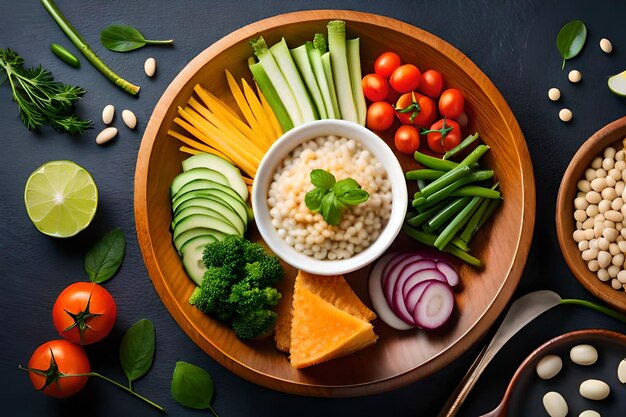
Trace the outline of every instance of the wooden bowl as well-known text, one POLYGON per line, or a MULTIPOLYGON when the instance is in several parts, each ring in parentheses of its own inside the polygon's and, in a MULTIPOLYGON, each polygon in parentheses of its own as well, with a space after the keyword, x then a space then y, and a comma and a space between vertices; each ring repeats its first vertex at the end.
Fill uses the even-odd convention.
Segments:
MULTIPOLYGON (((531 243, 535 210, 535 187, 530 157, 521 131, 506 102, 486 76, 463 54, 439 38, 403 22, 380 16, 349 11, 325 10, 289 13, 254 23, 232 33, 206 49, 190 62, 170 85, 156 106, 145 132, 138 157, 135 180, 135 213, 138 238, 149 274, 160 297, 176 321, 191 339, 221 364, 238 375, 258 384, 278 390, 312 396, 351 396, 371 394, 400 387, 437 371, 458 357, 481 338, 505 307, 519 282, 531 243), (363 72, 371 72, 375 58, 386 50, 398 51, 405 62, 438 69, 444 74, 446 86, 462 90, 466 98, 466 109, 470 122, 466 132, 478 131, 491 149, 484 162, 496 171, 504 197, 504 202, 488 226, 478 234, 472 244, 473 254, 484 261, 485 268, 478 270, 456 262, 463 284, 456 297, 456 313, 446 329, 437 332, 395 331, 378 320, 374 322, 375 331, 380 337, 377 344, 354 354, 300 371, 292 369, 286 355, 276 350, 271 339, 248 343, 240 341, 228 327, 202 313, 187 303, 194 286, 183 270, 181 262, 172 244, 170 231, 171 211, 168 192, 171 181, 181 170, 180 162, 184 159, 176 140, 167 137, 167 129, 177 129, 173 122, 177 107, 187 102, 196 83, 200 83, 234 105, 225 80, 224 69, 229 69, 235 77, 251 78, 245 61, 252 53, 249 40, 262 34, 270 45, 284 36, 292 46, 301 44, 318 32, 326 33, 326 24, 333 19, 346 20, 349 37, 360 37, 363 72)), ((345 276, 356 292, 368 305, 367 283, 368 267, 345 276)), ((401 233, 389 250, 414 248, 419 245, 401 233)), ((411 157, 397 153, 405 171, 417 167, 411 157)), ((289 289, 296 272, 288 267, 282 290, 289 289)), ((252 226, 251 239, 259 239, 252 226)), ((383 138, 392 144, 391 134, 383 138)))
POLYGON ((622 409, 626 406, 626 396, 620 395, 621 385, 616 376, 618 366, 626 351, 626 335, 605 329, 585 329, 565 333, 549 340, 534 350, 517 369, 508 386, 498 412, 484 415, 483 417, 511 417, 543 414, 542 396, 549 391, 556 391, 563 395, 567 402, 570 411, 568 415, 577 415, 580 411, 591 408, 605 415, 616 415, 617 410, 622 409), (612 391, 608 400, 594 402, 593 405, 579 394, 579 384, 589 378, 599 379, 608 383, 612 391), (597 349, 599 361, 589 366, 581 366, 572 362, 569 356, 570 349, 580 344, 588 344, 597 349), (542 380, 536 373, 537 363, 547 355, 556 355, 561 358, 563 365, 561 371, 550 380, 542 380))
POLYGON ((613 307, 626 313, 626 292, 622 290, 618 291, 612 288, 610 281, 604 282, 600 281, 596 274, 587 268, 587 264, 582 258, 576 242, 573 238, 573 233, 576 227, 574 217, 574 201, 577 191, 577 182, 584 177, 584 172, 590 165, 592 160, 601 153, 607 146, 616 144, 622 147, 621 142, 626 136, 626 116, 607 125, 594 134, 581 146, 572 159, 566 170, 561 182, 557 199, 556 210, 556 222, 558 241, 564 257, 570 269, 578 281, 591 293, 613 307))

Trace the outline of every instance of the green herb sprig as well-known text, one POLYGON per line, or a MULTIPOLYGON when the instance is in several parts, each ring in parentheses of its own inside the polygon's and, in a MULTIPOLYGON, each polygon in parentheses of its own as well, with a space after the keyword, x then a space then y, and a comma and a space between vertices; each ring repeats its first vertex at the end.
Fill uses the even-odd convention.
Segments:
POLYGON ((127 25, 117 25, 110 25, 103 29, 100 36, 101 43, 108 49, 117 52, 126 52, 138 49, 148 44, 161 45, 170 45, 174 42, 173 39, 165 40, 147 40, 138 30, 131 26, 127 25))
POLYGON ((562 27, 557 35, 556 44, 562 58, 563 58, 562 65, 562 70, 564 69, 566 60, 570 59, 578 55, 582 49, 586 41, 587 31, 585 24, 579 20, 573 20, 562 27))
POLYGON ((363 203, 367 201, 369 197, 368 192, 362 189, 360 185, 352 178, 348 178, 337 181, 333 174, 321 169, 316 169, 310 172, 310 177, 312 184, 316 187, 305 195, 305 203, 308 208, 313 211, 319 211, 322 215, 324 219, 329 225, 338 226, 344 211, 347 206, 355 206, 363 203))
POLYGON ((12 91, 13 101, 17 103, 22 121, 29 130, 35 130, 44 125, 50 125, 59 132, 71 134, 81 134, 87 129, 91 127, 92 121, 82 120, 73 113, 73 105, 85 94, 85 90, 77 86, 70 86, 54 80, 51 72, 41 67, 25 68, 23 58, 10 49, 0 49, 0 80, 7 79, 12 91))

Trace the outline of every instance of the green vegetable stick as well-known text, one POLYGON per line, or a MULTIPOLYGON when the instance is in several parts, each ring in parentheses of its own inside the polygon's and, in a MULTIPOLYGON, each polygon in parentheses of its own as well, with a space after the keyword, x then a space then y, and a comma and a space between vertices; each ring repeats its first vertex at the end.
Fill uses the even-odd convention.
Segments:
POLYGON ((456 197, 468 197, 466 196, 474 197, 476 196, 489 199, 499 199, 501 196, 500 192, 487 188, 474 185, 466 185, 455 190, 450 193, 449 196, 456 197))
POLYGON ((328 40, 330 56, 334 81, 337 91, 337 95, 340 112, 343 120, 351 121, 357 123, 359 122, 359 115, 354 100, 351 83, 346 47, 345 21, 335 20, 328 23, 327 27, 328 31, 328 40))
POLYGON ((420 190, 422 196, 426 198, 438 191, 470 174, 471 169, 467 166, 460 165, 449 171, 439 178, 427 185, 424 189, 420 190))
POLYGON ((435 230, 440 228, 443 224, 460 211, 470 202, 471 198, 467 197, 454 200, 433 216, 427 223, 431 228, 435 230))
POLYGON ((473 197, 469 204, 463 208, 446 227, 437 238, 434 246, 441 250, 446 247, 456 234, 465 224, 469 219, 480 203, 481 199, 480 197, 473 197))
POLYGON ((459 144, 449 151, 444 154, 443 157, 444 160, 447 160, 453 157, 465 149, 478 139, 479 137, 478 133, 473 134, 475 135, 470 135, 459 144))
POLYGON ((434 214, 441 210, 448 203, 442 202, 441 204, 433 206, 426 210, 410 218, 406 221, 410 226, 417 227, 425 223, 432 218, 434 214))
POLYGON ((439 159, 422 153, 417 150, 414 154, 414 158, 416 162, 427 168, 442 171, 448 171, 454 168, 459 165, 457 163, 452 161, 439 159))
POLYGON ((310 97, 312 98, 320 119, 324 119, 328 118, 325 105, 322 96, 321 92, 312 68, 307 49, 307 45, 304 44, 296 48, 291 49, 290 53, 297 68, 303 80, 310 97))
POLYGON ((324 52, 321 57, 324 73, 328 86, 332 105, 334 114, 336 119, 341 119, 341 114, 338 103, 336 90, 335 88, 332 67, 330 59, 330 52, 324 52))
POLYGON ((474 172, 450 184, 438 191, 432 194, 426 198, 426 202, 430 202, 437 201, 450 196, 457 197, 465 197, 465 195, 454 195, 456 190, 474 182, 484 181, 493 177, 493 171, 489 170, 483 170, 474 172))
MULTIPOLYGON (((406 172, 405 176, 407 180, 435 180, 446 174, 446 172, 432 169, 420 169, 406 172)), ((421 191, 425 186, 420 188, 421 191)))
MULTIPOLYGON (((321 94, 326 113, 326 117, 332 119, 336 118, 333 106, 330 92, 324 71, 324 67, 322 61, 322 55, 320 50, 314 47, 314 43, 309 41, 305 44, 308 57, 318 86, 321 94)), ((315 34, 316 37, 321 34, 315 34)))
POLYGON ((248 60, 249 68, 263 95, 269 104, 284 132, 289 130, 294 127, 293 123, 275 88, 272 84, 263 67, 259 62, 255 62, 255 58, 251 57, 248 60))
POLYGON ((490 203, 473 232, 472 236, 476 234, 484 225, 493 214, 501 202, 503 200, 499 199, 493 199, 495 200, 490 200, 490 203))
POLYGON ((361 64, 359 46, 360 48, 360 41, 358 37, 354 39, 346 40, 348 67, 349 72, 353 97, 356 108, 359 124, 365 127, 366 119, 367 107, 363 91, 362 84, 361 64))
POLYGON ((140 87, 130 83, 115 73, 95 54, 81 36, 60 11, 53 0, 41 0, 42 4, 62 30, 93 66, 95 67, 112 82, 131 95, 138 95, 140 87))
MULTIPOLYGON (((459 236, 461 240, 468 244, 473 236, 475 230, 477 225, 484 214, 487 208, 492 200, 487 199, 483 199, 478 208, 474 213, 463 229, 463 230, 459 236)), ((469 198, 468 196, 464 198, 469 198)))
POLYGON ((80 68, 80 62, 74 55, 61 45, 56 43, 51 43, 50 48, 54 55, 55 55, 64 62, 71 66, 75 68, 80 68))
MULTIPOLYGON (((403 227, 403 229, 407 235, 417 241, 429 246, 434 246, 437 236, 420 231, 405 224, 403 227)), ((482 265, 481 261, 468 253, 454 246, 448 245, 442 250, 457 257, 465 262, 469 264, 477 267, 481 267, 482 265)))

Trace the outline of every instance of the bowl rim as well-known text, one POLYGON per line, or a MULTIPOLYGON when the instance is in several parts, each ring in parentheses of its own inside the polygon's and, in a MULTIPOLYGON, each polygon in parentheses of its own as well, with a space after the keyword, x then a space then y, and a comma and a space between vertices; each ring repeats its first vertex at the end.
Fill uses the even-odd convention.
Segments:
POLYGON ((215 360, 237 375, 259 385, 290 393, 314 396, 337 396, 344 397, 374 394, 396 389, 432 374, 458 358, 471 346, 477 343, 493 324, 509 302, 521 278, 530 248, 534 229, 536 196, 534 175, 531 158, 520 127, 510 108, 497 88, 473 61, 456 48, 436 35, 402 21, 377 14, 347 10, 324 9, 284 13, 251 23, 230 33, 208 47, 189 62, 170 84, 156 104, 144 133, 138 154, 135 174, 134 207, 137 236, 146 267, 157 292, 173 318, 192 340, 215 360), (453 344, 419 366, 388 378, 361 384, 336 385, 324 385, 286 380, 261 372, 234 358, 202 335, 200 328, 188 314, 175 306, 178 301, 172 290, 165 282, 164 275, 157 261, 153 242, 148 225, 147 171, 153 147, 167 111, 183 88, 195 75, 195 67, 204 65, 217 56, 223 49, 266 30, 307 21, 329 20, 338 19, 394 29, 435 48, 448 59, 458 63, 465 73, 477 83, 481 84, 483 92, 492 104, 495 113, 508 122, 502 126, 503 136, 515 138, 509 145, 515 148, 526 186, 519 190, 523 204, 521 216, 520 238, 502 284, 498 289, 493 301, 488 305, 473 326, 460 335, 458 343, 453 344), (273 24, 276 18, 280 19, 280 25, 273 24))
POLYGON ((322 275, 343 275, 369 265, 385 252, 394 241, 401 229, 406 214, 408 202, 408 194, 402 169, 398 160, 386 143, 373 132, 358 124, 344 120, 326 119, 309 122, 289 130, 273 143, 262 159, 256 174, 252 189, 252 204, 256 226, 264 241, 275 254, 293 267, 310 273, 322 275), (392 185, 392 210, 388 221, 379 237, 363 251, 347 259, 337 260, 319 260, 300 253, 278 236, 276 229, 272 226, 267 205, 268 190, 278 164, 298 146, 320 136, 329 136, 332 135, 352 139, 360 143, 362 147, 370 151, 385 168, 388 178, 392 185))
MULTIPOLYGON (((557 236, 561 252, 570 270, 579 283, 590 293, 616 309, 626 313, 626 296, 618 290, 613 289, 609 282, 601 282, 596 275, 589 271, 572 236, 575 226, 572 207, 576 191, 575 185, 580 178, 574 176, 575 172, 584 161, 587 167, 593 158, 599 154, 593 150, 596 146, 618 132, 622 131, 626 137, 626 116, 609 123, 597 131, 582 144, 571 159, 560 183, 556 204, 555 217, 557 236), (563 217, 572 209, 572 218, 567 219, 563 217), (570 209, 565 207, 571 205, 570 209)), ((619 140, 617 138, 607 143, 604 148, 619 140)))

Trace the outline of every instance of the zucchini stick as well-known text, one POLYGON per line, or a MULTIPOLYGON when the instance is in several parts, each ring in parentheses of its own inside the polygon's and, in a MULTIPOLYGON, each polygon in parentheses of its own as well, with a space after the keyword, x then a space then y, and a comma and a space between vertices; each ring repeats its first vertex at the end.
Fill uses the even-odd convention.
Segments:
MULTIPOLYGON (((250 42, 258 59, 265 73, 276 91, 294 126, 299 125, 303 123, 303 118, 296 99, 276 60, 268 48, 266 43, 262 36, 257 39, 250 42)), ((258 82, 263 86, 260 79, 257 79, 258 82)))
POLYGON ((322 34, 316 34, 313 42, 309 41, 305 44, 308 57, 325 107, 327 118, 334 119, 336 118, 332 100, 326 77, 324 71, 324 67, 322 61, 322 52, 315 45, 323 41, 324 48, 325 50, 325 42, 322 34))
POLYGON ((358 114, 353 95, 348 62, 346 43, 345 21, 335 20, 328 23, 328 42, 334 82, 337 92, 337 97, 342 119, 358 123, 359 119, 358 114))
POLYGON ((328 86, 332 105, 334 114, 336 119, 341 119, 341 113, 339 107, 337 96, 337 93, 335 88, 333 75, 332 66, 330 59, 330 52, 325 52, 321 57, 324 71, 324 75, 326 79, 328 86))
POLYGON ((249 68, 256 82, 259 89, 264 97, 261 98, 262 102, 266 100, 281 127, 281 131, 285 132, 294 127, 294 124, 278 93, 260 62, 255 62, 254 57, 249 57, 248 62, 249 68))
POLYGON ((357 113, 358 119, 358 123, 365 127, 366 119, 367 107, 363 91, 362 84, 360 53, 360 41, 358 37, 354 39, 346 40, 347 55, 348 61, 348 66, 350 77, 353 98, 357 113))
POLYGON ((310 97, 311 97, 315 106, 320 119, 327 119, 328 117, 320 89, 313 71, 307 50, 306 43, 298 47, 290 50, 290 53, 297 68, 303 80, 310 97))
POLYGON ((95 68, 116 85, 121 88, 126 92, 132 95, 138 95, 140 87, 129 82, 118 75, 99 58, 72 25, 60 11, 53 0, 41 0, 41 3, 62 30, 77 48, 95 68))
POLYGON ((274 58, 290 89, 297 103, 303 122, 309 122, 317 119, 317 115, 303 82, 289 51, 286 41, 283 37, 280 41, 268 49, 274 58))

